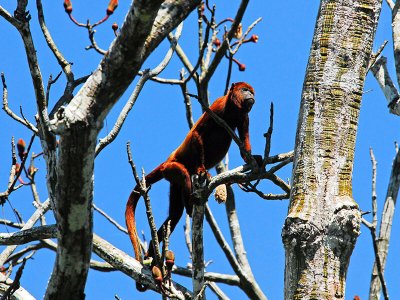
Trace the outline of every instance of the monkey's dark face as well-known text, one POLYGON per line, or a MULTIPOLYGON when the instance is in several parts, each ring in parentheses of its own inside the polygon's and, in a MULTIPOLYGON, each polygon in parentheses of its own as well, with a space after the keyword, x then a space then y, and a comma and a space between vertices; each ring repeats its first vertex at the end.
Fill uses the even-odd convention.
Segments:
POLYGON ((255 102, 254 95, 254 93, 250 89, 246 87, 242 87, 240 90, 242 97, 243 101, 242 105, 243 109, 247 112, 251 112, 250 111, 255 102))

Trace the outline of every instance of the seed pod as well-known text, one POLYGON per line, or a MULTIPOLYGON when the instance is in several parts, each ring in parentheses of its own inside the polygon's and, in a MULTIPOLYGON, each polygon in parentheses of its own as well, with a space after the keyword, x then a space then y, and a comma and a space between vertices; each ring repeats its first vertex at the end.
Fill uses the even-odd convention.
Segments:
POLYGON ((227 192, 226 185, 224 184, 220 184, 222 185, 217 186, 215 190, 214 196, 216 201, 219 203, 221 203, 226 202, 227 198, 227 192))

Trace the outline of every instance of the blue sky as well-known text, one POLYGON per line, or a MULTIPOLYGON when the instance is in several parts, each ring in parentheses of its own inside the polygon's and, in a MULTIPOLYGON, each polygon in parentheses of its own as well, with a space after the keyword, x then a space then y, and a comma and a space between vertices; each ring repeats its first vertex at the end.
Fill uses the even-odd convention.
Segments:
MULTIPOLYGON (((252 32, 260 36, 258 44, 245 44, 235 57, 246 65, 246 72, 240 72, 234 67, 232 81, 247 81, 256 89, 256 103, 250 115, 250 133, 254 153, 262 153, 264 146, 263 133, 268 129, 270 101, 275 104, 275 120, 271 154, 293 150, 301 92, 319 1, 267 1, 255 0, 250 2, 243 21, 245 28, 259 17, 263 19, 252 32)), ((134 184, 126 156, 125 147, 127 140, 131 141, 134 163, 149 172, 167 157, 181 142, 188 131, 183 100, 179 87, 161 85, 149 82, 143 90, 117 140, 99 155, 95 163, 95 203, 123 225, 126 200, 134 184)), ((373 147, 378 163, 378 176, 377 185, 379 213, 382 209, 394 153, 394 142, 399 140, 399 118, 389 114, 385 99, 374 78, 369 74, 366 81, 358 132, 353 179, 353 194, 363 211, 371 210, 371 166, 368 147, 373 147)), ((281 240, 281 231, 287 210, 288 201, 266 201, 245 193, 235 187, 237 208, 248 256, 256 278, 269 299, 283 299, 284 251, 281 240)), ((10 106, 17 113, 21 105, 27 119, 33 120, 35 112, 34 94, 22 43, 16 30, 0 18, 0 37, 3 42, 0 48, 0 71, 4 72, 7 80, 10 106)), ((86 75, 95 69, 101 58, 99 54, 84 49, 89 43, 86 31, 73 25, 64 12, 61 1, 45 1, 44 6, 47 25, 61 51, 68 60, 74 62, 73 69, 76 77, 86 75)), ((351 299, 356 293, 363 299, 367 298, 373 259, 373 252, 370 233, 364 226, 351 259, 347 281, 346 298, 351 299)), ((131 279, 119 273, 102 273, 90 271, 86 291, 87 299, 112 299, 116 293, 123 299, 154 299, 155 295, 151 292, 138 295, 131 279)), ((27 265, 21 282, 37 299, 43 296, 53 266, 54 252, 41 249, 27 265)), ((29 139, 31 134, 19 124, 9 119, 4 113, 0 113, 0 167, 1 190, 5 189, 9 170, 11 137, 29 139)), ((36 9, 33 0, 28 9, 33 13, 31 25, 45 83, 50 74, 55 75, 61 70, 46 45, 37 24, 36 9)), ((397 283, 400 264, 396 254, 400 252, 399 234, 400 222, 395 216, 386 274, 389 292, 393 298, 400 294, 400 287, 397 283)), ((126 252, 133 254, 128 237, 117 230, 95 211, 94 227, 95 232, 126 252)), ((214 261, 206 270, 234 274, 205 223, 205 259, 214 261)), ((74 1, 74 16, 83 23, 87 19, 94 21, 103 17, 108 0, 74 1)), ((394 76, 391 39, 390 12, 385 2, 374 46, 375 51, 386 38, 390 41, 383 53, 389 59, 388 68, 394 76)), ((168 184, 164 180, 153 187, 150 194, 157 224, 161 224, 168 211, 168 184)), ((131 2, 121 1, 120 6, 107 23, 97 29, 96 40, 106 50, 113 38, 112 21, 120 24, 131 2)), ((185 23, 180 43, 194 63, 198 53, 197 44, 196 19, 194 13, 185 23)), ((13 206, 27 219, 33 211, 31 194, 28 186, 14 193, 10 199, 13 206)), ((183 237, 183 218, 171 238, 171 248, 176 252, 178 265, 185 266, 189 260, 183 237)), ((223 94, 227 65, 224 61, 210 83, 210 101, 223 94)), ((107 117, 100 138, 107 134, 133 89, 133 84, 107 117)), ((234 16, 239 1, 217 1, 217 19, 234 16)), ((210 198, 209 203, 224 232, 228 235, 225 208, 210 198)), ((152 68, 158 64, 168 49, 168 44, 164 42, 146 62, 142 68, 152 68)), ((42 201, 46 200, 45 175, 43 160, 36 163, 40 169, 36 179, 42 201)), ((175 56, 160 77, 177 78, 182 65, 175 56)), ((66 80, 62 77, 51 89, 50 105, 55 104, 63 89, 66 80)), ((146 229, 146 237, 150 236, 147 226, 143 202, 138 207, 138 229, 146 229)), ((238 151, 233 145, 229 152, 230 168, 243 164, 238 151)), ((245 295, 233 288, 219 285, 232 299, 244 299, 245 295)), ((16 219, 7 203, 1 210, 1 218, 16 219)), ((261 185, 264 192, 279 191, 266 181, 261 185)), ((290 165, 278 174, 283 178, 289 178, 292 170, 290 165)), ((12 12, 15 4, 0 0, 0 4, 12 12)), ((200 106, 194 102, 194 118, 200 117, 200 106)), ((190 280, 174 276, 176 280, 190 287, 190 280)), ((36 140, 32 151, 39 152, 41 147, 36 140)), ((1 224, 0 232, 12 231, 1 224)), ((52 216, 47 214, 48 223, 53 223, 52 216)), ((194 86, 189 86, 190 92, 195 93, 194 86)))

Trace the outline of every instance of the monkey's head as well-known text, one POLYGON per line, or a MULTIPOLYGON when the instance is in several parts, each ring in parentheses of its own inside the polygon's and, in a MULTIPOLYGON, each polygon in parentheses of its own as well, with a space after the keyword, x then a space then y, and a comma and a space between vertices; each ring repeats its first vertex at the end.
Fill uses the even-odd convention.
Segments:
POLYGON ((254 91, 253 87, 248 84, 244 82, 240 82, 236 83, 232 83, 232 85, 230 89, 231 97, 232 100, 238 108, 242 110, 247 113, 251 110, 255 102, 254 95, 254 91))

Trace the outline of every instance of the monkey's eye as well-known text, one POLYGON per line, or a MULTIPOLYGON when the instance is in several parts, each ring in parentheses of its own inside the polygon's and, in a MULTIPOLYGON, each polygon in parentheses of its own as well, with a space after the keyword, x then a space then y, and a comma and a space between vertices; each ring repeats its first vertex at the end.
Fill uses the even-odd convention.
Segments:
POLYGON ((242 88, 241 91, 245 92, 249 92, 249 89, 247 88, 242 88))

